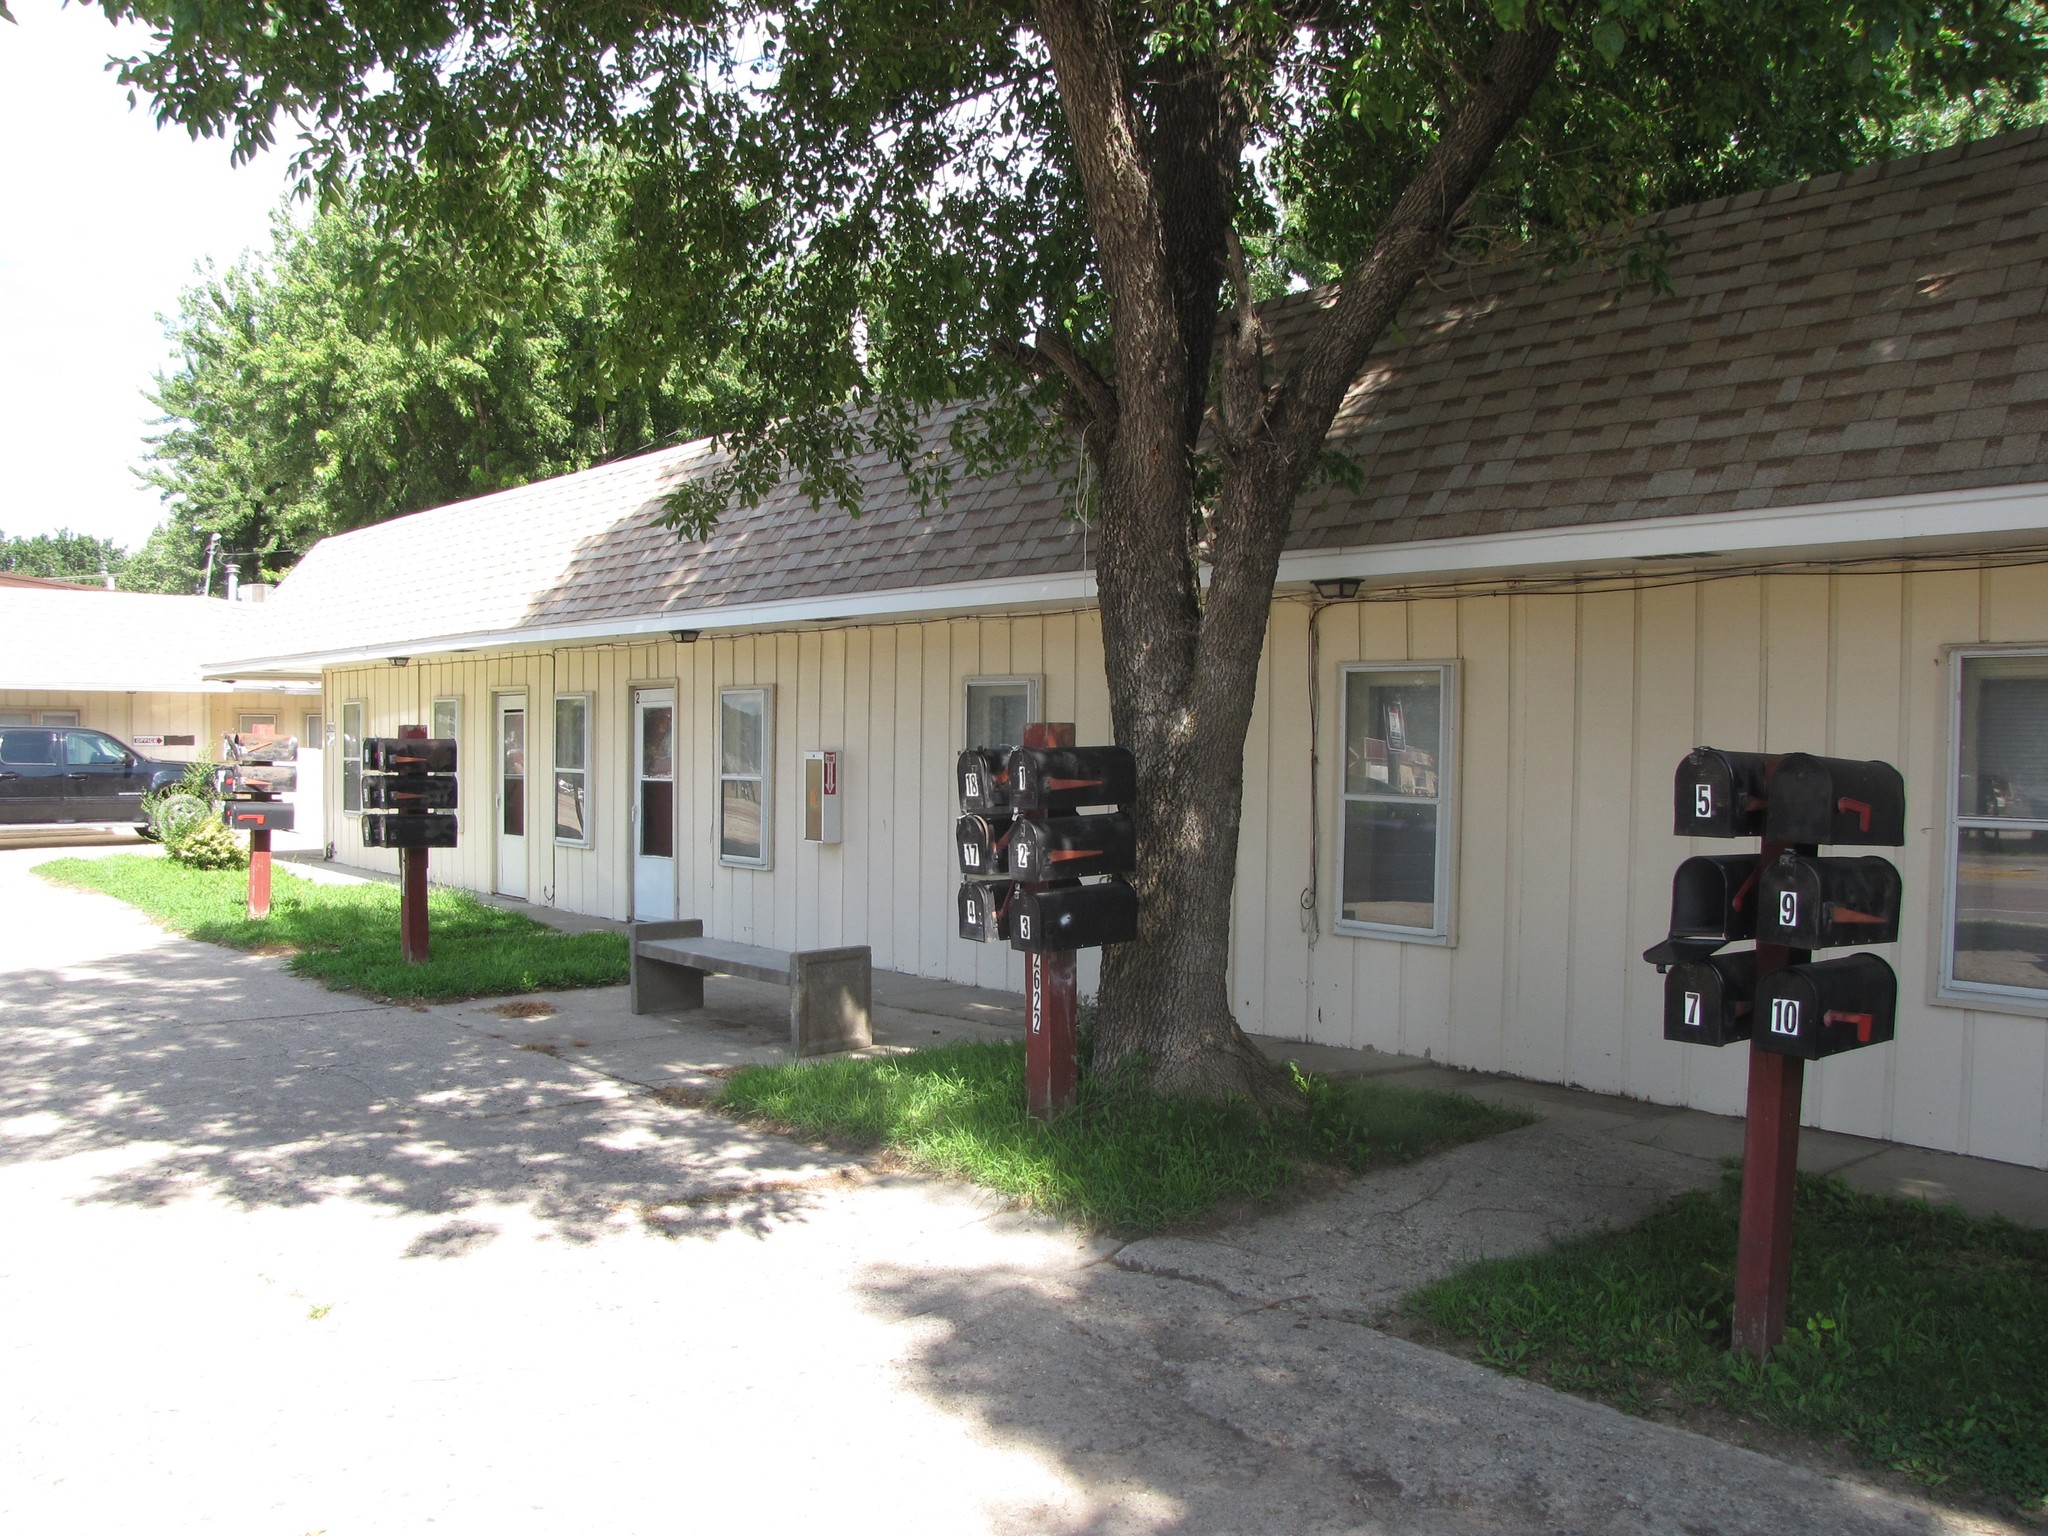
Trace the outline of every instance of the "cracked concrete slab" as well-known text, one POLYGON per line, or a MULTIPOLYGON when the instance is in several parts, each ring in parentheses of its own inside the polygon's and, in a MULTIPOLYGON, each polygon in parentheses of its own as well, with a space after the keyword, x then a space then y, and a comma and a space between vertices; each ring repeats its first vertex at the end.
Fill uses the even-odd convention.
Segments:
POLYGON ((1119 1267, 1201 1283, 1248 1307, 1302 1302, 1330 1315, 1368 1322, 1381 1318, 1410 1290, 1477 1260, 1536 1252, 1565 1237, 1631 1224, 1683 1190, 1710 1187, 1720 1176, 1713 1165, 1662 1150, 1630 1147, 1622 1157, 1607 1139, 1543 1122, 1366 1177, 1312 1202, 1211 1236, 1154 1238, 1131 1242, 1116 1255, 1119 1267))

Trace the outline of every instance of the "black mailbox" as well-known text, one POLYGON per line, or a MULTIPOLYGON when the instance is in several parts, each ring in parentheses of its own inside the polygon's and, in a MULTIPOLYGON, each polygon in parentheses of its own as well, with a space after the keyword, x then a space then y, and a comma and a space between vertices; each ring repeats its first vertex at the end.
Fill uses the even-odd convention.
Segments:
POLYGON ((1137 936, 1138 900, 1134 889, 1119 880, 1102 883, 1051 889, 1016 888, 1009 909, 1012 946, 1026 952, 1064 951, 1131 941, 1137 936))
POLYGON ((1136 798, 1135 762, 1129 749, 1114 746, 1078 748, 1020 748, 1010 752, 1006 764, 1009 805, 1018 810, 1055 810, 1094 806, 1124 806, 1136 798))
POLYGON ((235 799, 223 803, 223 819, 230 829, 239 831, 289 832, 295 827, 295 808, 292 803, 278 800, 235 799))
POLYGON ((1696 747, 1680 764, 1674 778, 1674 829, 1675 835, 1726 838, 1763 835, 1765 825, 1765 797, 1769 784, 1771 759, 1759 754, 1725 751, 1708 747, 1696 747))
POLYGON ((216 768, 214 774, 216 793, 225 798, 273 795, 296 791, 296 765, 291 763, 235 762, 216 768))
POLYGON ((1886 762, 1826 758, 1790 753, 1780 760, 1771 786, 1765 835, 1773 839, 1798 844, 1897 846, 1905 842, 1904 784, 1898 770, 1886 762))
POLYGON ((965 939, 981 943, 1011 938, 1008 915, 1014 887, 1011 882, 970 881, 962 882, 957 895, 959 936, 965 939))
POLYGON ((363 809, 371 811, 413 812, 455 810, 458 805, 458 781, 454 775, 430 775, 366 774, 362 781, 363 809))
POLYGON ((413 774, 454 774, 457 770, 457 745, 455 739, 369 738, 363 742, 362 765, 368 771, 413 774))
POLYGON ((1836 959, 1791 966, 1766 976, 1758 983, 1755 996, 1755 1043, 1768 1051, 1810 1060, 1893 1040, 1898 982, 1890 966, 1877 956, 1861 953, 1836 959))
POLYGON ((1751 999, 1756 983, 1756 956, 1753 950, 1742 950, 1671 966, 1665 977, 1664 1039, 1718 1047, 1751 1037, 1754 1016, 1751 999))
POLYGON ((1673 880, 1670 935, 1673 940, 1718 940, 1724 942, 1755 937, 1758 923, 1757 898, 1760 859, 1754 855, 1740 856, 1704 856, 1685 859, 1678 867, 1673 880))
POLYGON ((1802 857, 1787 853, 1764 870, 1761 881, 1761 911, 1756 936, 1762 942, 1805 950, 1894 942, 1898 936, 1902 895, 1901 876, 1889 861, 1880 857, 1802 857))
POLYGON ((956 845, 961 872, 971 879, 986 879, 1009 874, 1014 818, 1006 814, 968 814, 960 817, 956 824, 956 845))
POLYGON ((956 767, 956 780, 960 806, 965 811, 989 811, 1006 809, 1009 805, 1007 769, 1003 754, 999 749, 971 748, 960 753, 956 767))
POLYGON ((450 813, 364 815, 362 819, 363 842, 366 847, 394 849, 419 848, 451 848, 457 846, 457 817, 450 813))
POLYGON ((1035 881, 1132 872, 1136 867, 1136 837, 1132 819, 1121 811, 1101 814, 1056 817, 1041 821, 1019 820, 1015 825, 1010 846, 1010 868, 1018 878, 1035 881))

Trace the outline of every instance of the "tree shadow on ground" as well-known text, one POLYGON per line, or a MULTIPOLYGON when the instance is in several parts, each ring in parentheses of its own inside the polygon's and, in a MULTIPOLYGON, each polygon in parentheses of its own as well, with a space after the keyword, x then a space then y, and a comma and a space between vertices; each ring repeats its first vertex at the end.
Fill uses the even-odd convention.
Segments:
POLYGON ((422 1256, 469 1252, 458 1218, 478 1205, 523 1204, 562 1237, 587 1241, 625 1212, 672 1236, 745 1230, 760 1233, 802 1216, 812 1201, 805 1187, 838 1171, 839 1161, 715 1117, 672 1108, 567 1058, 462 1027, 445 1013, 328 993, 280 974, 276 961, 172 943, 74 969, 16 970, 0 975, 0 1155, 11 1161, 100 1154, 92 1200, 149 1206, 204 1193, 250 1208, 299 1206, 338 1197, 458 1222, 415 1245, 422 1256))

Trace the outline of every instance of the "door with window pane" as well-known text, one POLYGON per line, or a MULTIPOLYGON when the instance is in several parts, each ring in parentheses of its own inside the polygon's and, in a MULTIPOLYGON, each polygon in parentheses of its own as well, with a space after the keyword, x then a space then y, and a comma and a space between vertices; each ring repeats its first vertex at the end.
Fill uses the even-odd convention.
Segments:
POLYGON ((500 695, 496 702, 496 732, 494 812, 496 856, 495 891, 524 900, 527 895, 527 797, 526 793, 527 713, 524 695, 500 695))
POLYGON ((677 916, 675 851, 676 815, 674 692, 668 689, 642 689, 634 692, 634 788, 630 835, 633 839, 632 913, 635 921, 665 921, 677 916))

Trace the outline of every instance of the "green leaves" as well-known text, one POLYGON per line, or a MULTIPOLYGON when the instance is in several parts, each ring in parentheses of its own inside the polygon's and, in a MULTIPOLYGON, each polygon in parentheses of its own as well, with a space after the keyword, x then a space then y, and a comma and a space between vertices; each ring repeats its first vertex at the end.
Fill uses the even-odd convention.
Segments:
POLYGON ((0 531, 0 571, 65 580, 87 582, 97 580, 104 571, 119 575, 127 556, 113 541, 74 532, 66 528, 53 533, 11 537, 0 531))
MULTIPOLYGON (((791 474, 822 500, 857 502, 848 455, 927 449, 905 422, 962 398, 997 402, 953 430, 961 452, 1057 455, 1056 385, 1018 375, 1019 344, 1049 322, 1107 368, 1111 314, 1035 9, 1016 0, 800 0, 769 12, 745 0, 701 0, 656 11, 626 0, 454 7, 427 0, 307 0, 284 26, 270 10, 117 0, 112 10, 150 22, 156 41, 123 72, 165 118, 251 147, 288 133, 308 185, 364 226, 362 259, 317 275, 294 266, 227 277, 184 318, 185 375, 252 380, 240 393, 206 384, 222 405, 172 427, 161 482, 194 516, 281 561, 308 536, 689 430, 722 433, 721 471, 675 508, 690 529, 791 474), (236 330, 257 309, 331 316, 345 340, 304 322, 236 330)), ((1333 279, 1365 255, 1503 31, 1545 20, 1566 38, 1555 72, 1451 232, 1463 257, 1528 246, 1561 265, 1596 251, 1654 280, 1660 262, 1614 231, 1642 212, 1818 173, 2025 118, 2044 71, 2043 17, 2037 0, 1601 0, 1461 0, 1429 7, 1320 4, 1170 0, 1113 7, 1128 89, 1148 122, 1190 67, 1213 72, 1248 127, 1246 154, 1230 171, 1264 290, 1333 279)), ((1200 154, 1203 145, 1159 140, 1147 152, 1200 154)), ((919 481, 936 494, 944 474, 919 459, 919 481)))
POLYGON ((188 291, 169 330, 180 361, 160 379, 156 399, 169 420, 155 442, 149 478, 163 490, 184 538, 166 530, 164 586, 188 591, 205 533, 220 533, 223 551, 277 573, 321 536, 633 452, 695 429, 718 380, 680 369, 630 329, 607 269, 607 245, 618 238, 616 189, 599 167, 586 166, 544 205, 535 257, 510 280, 446 231, 380 232, 371 213, 348 201, 299 229, 281 219, 268 258, 246 261, 188 291))

